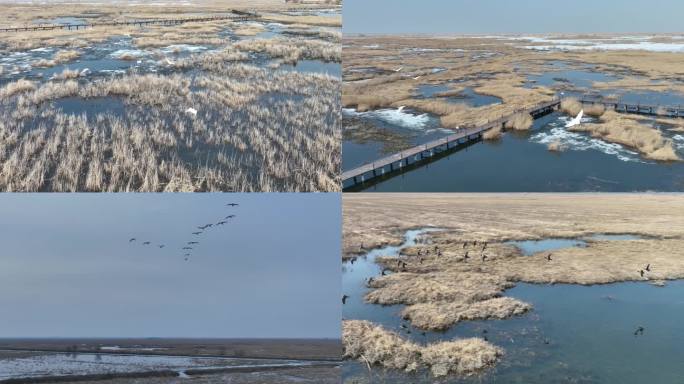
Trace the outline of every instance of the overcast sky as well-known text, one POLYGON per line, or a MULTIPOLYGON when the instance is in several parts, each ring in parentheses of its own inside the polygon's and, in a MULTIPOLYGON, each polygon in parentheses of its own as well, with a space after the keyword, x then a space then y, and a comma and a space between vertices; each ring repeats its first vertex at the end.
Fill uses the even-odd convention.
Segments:
POLYGON ((0 194, 0 233, 2 237, 0 256, 0 337, 251 337, 340 338, 341 284, 339 260, 341 226, 339 194, 50 194, 0 194), (198 236, 192 235, 198 225, 216 222, 232 212, 238 216, 224 226, 210 229, 198 236), (187 263, 183 258, 185 241, 200 240, 187 263), (238 208, 225 207, 231 200, 240 203, 238 208), (153 242, 147 246, 140 244, 146 240, 153 242))
POLYGON ((569 1, 547 0, 345 0, 343 8, 344 32, 349 34, 362 33, 414 33, 457 34, 518 33, 581 32, 629 33, 642 32, 683 32, 684 0, 581 0, 569 1))

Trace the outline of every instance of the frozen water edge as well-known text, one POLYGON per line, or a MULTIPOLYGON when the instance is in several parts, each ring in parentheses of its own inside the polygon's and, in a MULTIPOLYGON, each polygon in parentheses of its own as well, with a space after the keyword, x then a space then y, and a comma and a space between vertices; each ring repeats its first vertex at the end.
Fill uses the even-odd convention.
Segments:
MULTIPOLYGON (((541 144, 547 145, 558 141, 566 150, 584 151, 587 150, 596 150, 609 155, 613 155, 622 161, 647 163, 641 159, 637 152, 629 150, 620 144, 606 142, 602 140, 594 138, 582 133, 568 131, 564 126, 569 121, 569 117, 561 116, 557 122, 550 123, 550 129, 546 131, 537 133, 530 137, 530 141, 541 144)), ((581 121, 584 123, 593 121, 593 119, 584 117, 581 121)))
POLYGON ((404 112, 403 108, 393 109, 382 109, 365 112, 358 112, 354 109, 344 108, 343 110, 344 114, 351 116, 366 117, 373 117, 388 123, 411 129, 420 130, 425 129, 430 121, 430 116, 427 114, 423 114, 417 115, 406 112, 404 112))
POLYGON ((85 353, 53 353, 28 357, 8 358, 0 359, 0 379, 41 377, 122 373, 168 370, 182 372, 192 369, 252 368, 283 366, 304 366, 312 364, 311 362, 294 360, 267 360, 254 364, 255 360, 230 358, 177 356, 133 355, 85 353), (229 364, 236 362, 243 362, 239 364, 229 364), (253 362, 246 365, 244 362, 253 362))

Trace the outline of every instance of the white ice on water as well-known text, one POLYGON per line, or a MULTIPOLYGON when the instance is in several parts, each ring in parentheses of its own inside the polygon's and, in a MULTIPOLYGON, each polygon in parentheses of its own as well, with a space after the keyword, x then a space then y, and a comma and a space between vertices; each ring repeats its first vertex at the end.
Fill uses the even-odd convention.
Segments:
MULTIPOLYGON (((558 142, 568 150, 580 151, 595 150, 608 155, 612 155, 622 161, 646 163, 637 152, 630 150, 619 144, 606 142, 588 135, 580 133, 568 131, 565 127, 570 118, 563 116, 556 122, 550 123, 551 128, 542 132, 536 133, 529 138, 531 142, 547 145, 556 142, 558 142)), ((593 118, 583 117, 582 123, 593 121, 593 118)))
POLYGON ((375 118, 383 121, 392 124, 406 128, 417 130, 422 130, 426 128, 430 122, 430 118, 428 114, 422 114, 418 115, 409 113, 404 111, 404 107, 400 107, 396 109, 385 109, 363 112, 358 112, 354 109, 344 108, 343 112, 348 115, 369 118, 375 118))

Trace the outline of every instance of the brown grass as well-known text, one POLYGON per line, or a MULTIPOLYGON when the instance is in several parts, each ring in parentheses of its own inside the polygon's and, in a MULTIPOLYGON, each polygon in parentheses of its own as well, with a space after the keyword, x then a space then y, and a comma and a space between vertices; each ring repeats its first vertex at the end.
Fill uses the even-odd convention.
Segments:
POLYGON ((8 98, 17 94, 32 91, 36 89, 35 83, 31 81, 22 79, 16 81, 8 83, 4 87, 0 88, 0 100, 3 99, 8 98))
MULTIPOLYGON (((181 75, 132 75, 80 84, 74 80, 46 82, 39 87, 28 81, 10 83, 1 89, 0 128, 0 191, 268 191, 339 190, 339 115, 334 106, 339 104, 339 81, 332 77, 288 72, 274 73, 243 65, 210 65, 200 56, 195 67, 209 71, 194 78, 199 90, 191 93, 189 79, 181 75), (68 115, 52 107, 51 101, 73 96, 95 100, 108 97, 123 101, 127 108, 124 116, 106 112, 93 115, 68 115), (307 95, 297 102, 287 99, 264 106, 254 101, 272 94, 307 95), (212 148, 199 163, 196 156, 182 157, 198 146, 212 148), (191 120, 183 111, 193 105, 200 113, 191 120), (43 123, 36 128, 32 123, 38 115, 43 123)), ((66 79, 77 76, 77 72, 67 71, 57 78, 66 79)))
POLYGON ((565 150, 565 148, 558 139, 556 141, 549 143, 547 147, 549 151, 556 152, 560 152, 565 150))
POLYGON ((653 160, 664 161, 676 161, 681 160, 675 151, 671 140, 663 137, 658 129, 639 123, 639 116, 632 116, 611 111, 607 111, 603 115, 599 124, 582 124, 570 128, 570 130, 588 132, 593 136, 609 142, 618 143, 637 150, 645 157, 653 160))
POLYGON ((344 354, 345 358, 358 359, 373 366, 378 365, 386 368, 399 369, 411 372, 427 367, 435 377, 445 376, 451 373, 464 376, 475 374, 483 369, 496 363, 503 354, 502 350, 479 338, 463 339, 432 344, 424 347, 403 339, 398 335, 366 321, 352 320, 343 321, 343 334, 344 354))
POLYGON ((524 112, 520 112, 512 116, 506 123, 506 128, 510 129, 519 130, 528 130, 533 124, 534 120, 530 114, 524 112))
POLYGON ((499 140, 502 136, 502 130, 500 127, 496 127, 491 129, 484 132, 482 136, 483 140, 499 140))
POLYGON ((570 97, 564 98, 561 102, 561 110, 565 113, 573 117, 577 116, 583 108, 582 104, 575 98, 570 97))
POLYGON ((586 105, 583 107, 584 113, 585 114, 589 116, 596 117, 601 117, 606 111, 605 106, 601 104, 595 104, 593 105, 586 105))

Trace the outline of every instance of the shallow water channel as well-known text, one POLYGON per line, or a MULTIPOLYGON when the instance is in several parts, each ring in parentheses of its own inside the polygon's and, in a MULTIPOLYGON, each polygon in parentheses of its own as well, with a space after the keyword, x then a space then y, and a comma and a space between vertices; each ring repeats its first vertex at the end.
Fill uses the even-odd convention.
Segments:
MULTIPOLYGON (((533 310, 522 316, 501 320, 472 321, 460 323, 444 332, 421 332, 400 319, 401 305, 385 306, 363 303, 363 297, 368 290, 365 286, 366 278, 380 275, 380 269, 373 259, 380 255, 397 255, 403 247, 412 246, 422 233, 438 229, 408 231, 401 246, 391 246, 373 250, 357 258, 352 265, 348 260, 343 267, 343 292, 350 296, 343 308, 343 318, 369 320, 420 344, 466 337, 486 337, 489 341, 505 350, 505 356, 496 366, 477 376, 466 378, 449 377, 437 380, 423 372, 412 374, 375 367, 370 374, 366 366, 355 361, 345 361, 343 368, 343 379, 350 382, 354 379, 376 383, 642 383, 678 383, 684 373, 681 357, 684 353, 684 329, 680 326, 684 315, 684 281, 669 281, 665 287, 657 287, 647 283, 635 282, 588 286, 562 284, 542 285, 520 283, 503 294, 533 304, 533 310), (643 335, 635 336, 634 331, 639 325, 645 328, 643 335), (409 325, 410 334, 401 328, 401 324, 409 325)), ((562 246, 580 246, 588 240, 603 240, 618 241, 634 239, 632 235, 597 235, 562 243, 557 239, 517 243, 523 251, 547 251, 562 246)))

